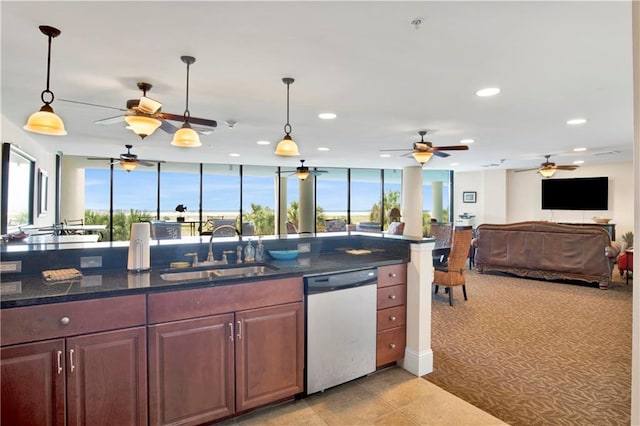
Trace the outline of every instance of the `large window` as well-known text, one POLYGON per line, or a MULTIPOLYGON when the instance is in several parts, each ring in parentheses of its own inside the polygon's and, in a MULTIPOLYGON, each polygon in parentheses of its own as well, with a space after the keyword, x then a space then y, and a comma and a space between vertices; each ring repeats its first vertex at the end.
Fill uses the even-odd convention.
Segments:
POLYGON ((384 212, 383 229, 387 230, 392 219, 390 215, 391 210, 395 208, 399 211, 401 206, 402 180, 402 171, 395 169, 386 169, 383 171, 384 175, 384 212))
POLYGON ((276 211, 275 207, 276 191, 276 168, 265 166, 243 166, 242 183, 242 212, 243 222, 253 222, 254 230, 255 235, 273 235, 275 232, 276 211))
POLYGON ((215 222, 219 220, 227 221, 232 220, 236 221, 235 227, 239 227, 238 220, 240 213, 241 184, 240 175, 241 166, 234 165, 203 164, 202 216, 203 226, 205 231, 213 230, 214 223, 230 223, 228 222, 215 222))
POLYGON ((423 235, 429 235, 430 225, 431 220, 435 219, 439 222, 452 222, 451 199, 451 182, 452 172, 447 170, 423 170, 423 235))
POLYGON ((316 181, 316 228, 317 232, 323 232, 325 229, 325 220, 339 219, 347 222, 348 202, 348 181, 347 177, 348 173, 346 168, 321 168, 327 172, 317 176, 316 181))
POLYGON ((19 226, 33 223, 35 160, 17 148, 8 143, 4 143, 2 148, 3 168, 3 180, 2 215, 3 219, 2 226, 2 232, 3 234, 10 230, 15 229, 19 226))
POLYGON ((179 220, 183 222, 181 233, 183 235, 198 235, 198 230, 200 226, 199 209, 200 211, 200 168, 199 164, 193 163, 162 163, 160 169, 160 189, 159 193, 160 211, 159 219, 167 221, 175 221, 179 220))
POLYGON ((351 182, 350 195, 351 199, 350 206, 350 223, 355 224, 366 222, 371 222, 380 225, 381 211, 380 212, 382 186, 380 169, 351 169, 351 182))

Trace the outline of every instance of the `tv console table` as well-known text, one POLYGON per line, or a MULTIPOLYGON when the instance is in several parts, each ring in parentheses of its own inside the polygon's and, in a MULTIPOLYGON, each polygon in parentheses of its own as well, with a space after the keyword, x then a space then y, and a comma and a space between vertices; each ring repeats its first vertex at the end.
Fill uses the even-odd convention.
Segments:
POLYGON ((590 223, 579 223, 563 222, 559 222, 562 224, 580 226, 585 226, 589 225, 590 226, 595 225, 603 227, 609 233, 611 240, 611 241, 615 241, 615 224, 610 223, 606 224, 594 223, 596 222, 590 223))

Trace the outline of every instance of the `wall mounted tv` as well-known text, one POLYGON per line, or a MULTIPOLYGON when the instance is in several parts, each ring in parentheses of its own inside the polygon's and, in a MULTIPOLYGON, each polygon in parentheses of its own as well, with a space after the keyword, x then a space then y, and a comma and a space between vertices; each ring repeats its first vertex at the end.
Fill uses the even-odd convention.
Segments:
POLYGON ((589 178, 553 179, 542 179, 542 210, 608 210, 608 177, 591 177, 589 178))

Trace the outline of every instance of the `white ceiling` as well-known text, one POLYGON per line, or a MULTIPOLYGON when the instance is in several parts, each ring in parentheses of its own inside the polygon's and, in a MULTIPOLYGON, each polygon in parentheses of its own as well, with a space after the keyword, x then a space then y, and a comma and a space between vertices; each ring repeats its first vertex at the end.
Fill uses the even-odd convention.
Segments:
POLYGON ((468 151, 454 151, 449 158, 435 158, 424 167, 462 171, 481 170, 491 163, 497 168, 536 167, 548 153, 559 165, 582 159, 586 164, 631 161, 633 142, 631 1, 578 2, 417 2, 266 2, 149 2, 2 2, 2 115, 20 127, 41 104, 40 93, 45 87, 47 40, 37 26, 50 24, 63 32, 52 44, 51 88, 57 97, 52 106, 63 119, 69 135, 60 137, 27 134, 44 145, 68 155, 118 156, 129 143, 141 158, 188 162, 296 165, 301 157, 310 166, 397 168, 418 164, 396 152, 391 158, 381 158, 379 149, 411 148, 419 130, 429 130, 428 138, 435 146, 456 145, 463 137, 476 139, 468 151), (190 74, 190 111, 193 116, 218 120, 218 127, 210 136, 202 136, 203 147, 194 150, 170 146, 171 136, 160 130, 142 141, 121 123, 102 127, 93 121, 117 115, 119 111, 62 102, 62 98, 121 108, 141 94, 135 83, 143 80, 155 85, 148 96, 163 102, 163 111, 182 115, 185 107, 186 67, 180 60, 181 54, 197 57, 190 74), (289 76, 296 79, 290 90, 292 136, 297 141, 302 155, 297 158, 281 158, 272 154, 286 120, 286 87, 280 79, 289 76), (476 89, 498 85, 503 92, 489 99, 475 96, 476 89), (580 126, 567 126, 566 119, 584 116, 589 122, 580 126), (335 112, 338 118, 331 121, 317 119, 318 112, 335 112), (258 146, 256 140, 271 140, 272 146, 258 146), (232 130, 224 124, 228 119, 239 122, 232 130), (586 153, 572 153, 574 147, 587 147, 586 153), (418 17, 423 23, 417 28, 410 22, 418 17), (317 151, 318 146, 330 147, 330 152, 317 151))

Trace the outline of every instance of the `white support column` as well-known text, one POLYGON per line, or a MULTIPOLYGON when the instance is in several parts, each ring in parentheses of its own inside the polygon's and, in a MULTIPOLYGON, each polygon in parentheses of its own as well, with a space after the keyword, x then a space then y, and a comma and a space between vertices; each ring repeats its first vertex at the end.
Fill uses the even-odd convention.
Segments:
POLYGON ((406 340, 405 357, 401 364, 404 369, 418 376, 422 376, 433 371, 433 352, 431 348, 431 305, 432 299, 431 292, 433 277, 433 268, 432 251, 434 242, 420 244, 412 243, 410 249, 410 261, 407 266, 407 300, 406 313, 407 317, 406 326, 406 340))
POLYGON ((298 230, 299 233, 314 233, 314 228, 315 216, 313 200, 313 185, 314 181, 312 177, 299 181, 299 202, 298 221, 299 219, 298 230))
POLYGON ((418 166, 403 168, 402 181, 402 200, 401 213, 404 223, 405 221, 404 235, 407 236, 422 238, 423 233, 422 208, 422 168, 418 166))
MULTIPOLYGON (((60 210, 60 220, 69 219, 84 219, 85 215, 85 179, 84 166, 77 165, 72 157, 66 156, 62 156, 61 167, 60 210)), ((50 194, 53 194, 53 187, 49 187, 50 194)))

